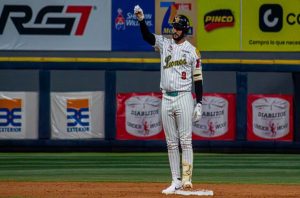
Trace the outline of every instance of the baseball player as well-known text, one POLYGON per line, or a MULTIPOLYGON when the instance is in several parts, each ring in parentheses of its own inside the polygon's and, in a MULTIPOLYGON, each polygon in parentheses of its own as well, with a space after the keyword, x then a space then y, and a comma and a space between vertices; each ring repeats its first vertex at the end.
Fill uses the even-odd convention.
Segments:
POLYGON ((134 12, 139 22, 143 39, 151 45, 159 49, 161 57, 161 78, 160 87, 163 94, 162 101, 162 122, 165 133, 168 151, 168 155, 172 178, 172 184, 161 192, 165 194, 172 194, 179 189, 187 189, 192 188, 193 154, 192 143, 192 121, 200 121, 202 110, 202 72, 200 56, 199 52, 191 43, 187 41, 185 37, 189 29, 189 21, 187 17, 183 15, 177 15, 173 20, 173 34, 171 39, 158 35, 150 33, 144 19, 143 11, 138 4, 134 8, 134 12), (191 91, 192 91, 192 81, 194 81, 196 97, 197 102, 194 108, 194 102, 191 91), (180 161, 179 142, 182 149, 182 176, 180 169, 180 161))

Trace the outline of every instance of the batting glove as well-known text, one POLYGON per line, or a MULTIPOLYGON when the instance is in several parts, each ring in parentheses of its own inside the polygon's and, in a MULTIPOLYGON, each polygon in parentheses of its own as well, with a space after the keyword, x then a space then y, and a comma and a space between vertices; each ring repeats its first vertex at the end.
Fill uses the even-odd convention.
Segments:
POLYGON ((143 11, 139 5, 136 5, 134 8, 134 13, 136 16, 138 20, 138 21, 142 21, 144 19, 144 15, 143 11))
POLYGON ((194 110, 193 115, 193 121, 196 122, 200 120, 202 116, 202 104, 201 103, 197 103, 194 110))

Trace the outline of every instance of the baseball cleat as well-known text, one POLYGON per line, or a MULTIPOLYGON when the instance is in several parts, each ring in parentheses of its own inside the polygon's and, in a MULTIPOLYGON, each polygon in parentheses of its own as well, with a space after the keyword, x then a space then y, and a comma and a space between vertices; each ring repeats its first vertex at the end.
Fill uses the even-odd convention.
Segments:
POLYGON ((172 184, 167 188, 163 190, 162 189, 162 194, 174 194, 176 191, 181 189, 182 187, 181 181, 172 181, 172 184))
POLYGON ((184 190, 192 189, 193 187, 192 183, 189 181, 185 181, 182 186, 184 190))

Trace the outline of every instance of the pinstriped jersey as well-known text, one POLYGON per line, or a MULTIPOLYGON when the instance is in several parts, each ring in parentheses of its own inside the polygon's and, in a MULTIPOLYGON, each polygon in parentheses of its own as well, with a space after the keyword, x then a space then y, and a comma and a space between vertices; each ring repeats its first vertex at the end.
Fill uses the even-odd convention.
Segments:
POLYGON ((161 35, 155 35, 156 40, 155 47, 159 48, 161 57, 161 72, 160 89, 167 91, 191 91, 192 87, 192 78, 194 73, 200 74, 202 80, 202 72, 200 55, 196 48, 192 44, 186 40, 186 41, 180 44, 176 44, 174 40, 164 37, 161 35))

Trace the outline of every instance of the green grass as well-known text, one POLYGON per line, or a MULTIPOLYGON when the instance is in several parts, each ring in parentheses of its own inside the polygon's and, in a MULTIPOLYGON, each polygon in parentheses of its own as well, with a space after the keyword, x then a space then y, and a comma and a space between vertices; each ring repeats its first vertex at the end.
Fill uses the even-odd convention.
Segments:
MULTIPOLYGON (((79 181, 98 182, 109 181, 132 182, 170 182, 170 174, 167 153, 0 153, 0 181, 79 181)), ((248 183, 271 184, 300 184, 300 155, 292 154, 210 154, 194 153, 194 170, 193 183, 248 183)))

